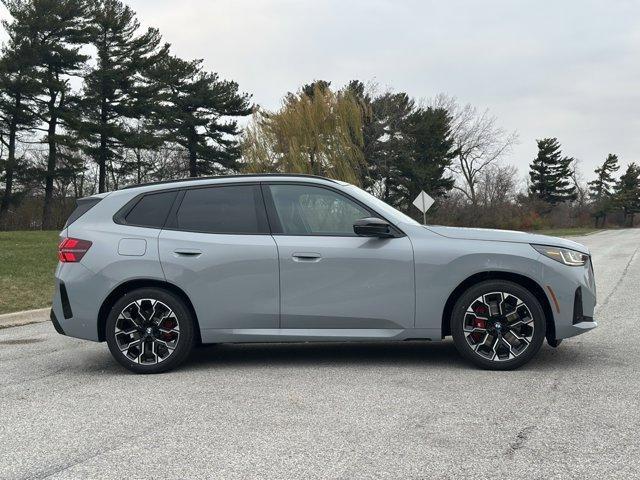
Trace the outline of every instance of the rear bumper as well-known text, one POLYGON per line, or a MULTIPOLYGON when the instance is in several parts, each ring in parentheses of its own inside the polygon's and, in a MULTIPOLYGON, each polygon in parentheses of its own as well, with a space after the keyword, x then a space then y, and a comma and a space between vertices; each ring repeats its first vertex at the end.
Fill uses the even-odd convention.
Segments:
POLYGON ((61 335, 65 335, 65 333, 60 324, 53 310, 53 308, 50 312, 50 319, 57 333, 61 335))
POLYGON ((96 283, 100 279, 80 263, 67 265, 63 264, 58 266, 56 273, 56 282, 52 305, 51 318, 58 333, 72 337, 95 341, 99 341, 97 320, 101 301, 100 297, 96 293, 96 283))

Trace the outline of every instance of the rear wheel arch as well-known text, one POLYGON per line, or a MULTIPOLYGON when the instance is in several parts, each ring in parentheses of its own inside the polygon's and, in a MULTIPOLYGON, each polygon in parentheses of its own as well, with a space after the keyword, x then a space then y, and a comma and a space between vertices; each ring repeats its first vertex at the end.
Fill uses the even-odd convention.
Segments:
POLYGON ((498 271, 479 272, 469 277, 462 282, 455 288, 446 301, 441 320, 441 333, 442 337, 451 335, 450 322, 451 316, 456 302, 464 292, 474 285, 487 280, 501 280, 510 281, 521 286, 531 292, 541 304, 545 315, 546 322, 547 338, 555 338, 555 327, 553 311, 543 288, 534 280, 527 276, 510 272, 498 271))
POLYGON ((106 341, 106 322, 112 307, 125 293, 142 288, 157 288, 165 290, 175 295, 181 299, 189 310, 195 323, 196 344, 201 344, 201 337, 199 321, 191 300, 183 290, 169 282, 151 279, 138 279, 126 281, 114 288, 103 302, 99 310, 98 317, 98 337, 100 342, 106 341))

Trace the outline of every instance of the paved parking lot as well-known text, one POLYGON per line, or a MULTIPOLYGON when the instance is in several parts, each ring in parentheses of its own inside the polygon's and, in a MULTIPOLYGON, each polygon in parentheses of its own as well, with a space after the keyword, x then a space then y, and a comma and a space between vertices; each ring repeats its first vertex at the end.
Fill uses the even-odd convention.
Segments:
POLYGON ((545 345, 535 360, 516 372, 480 372, 459 360, 452 343, 244 345, 200 348, 179 371, 156 376, 136 376, 125 371, 112 360, 105 346, 58 336, 49 323, 0 330, 0 479, 124 478, 305 478, 387 478, 391 479, 470 478, 638 478, 640 470, 640 230, 607 231, 578 239, 592 248, 599 292, 598 330, 564 342, 557 351, 545 345))

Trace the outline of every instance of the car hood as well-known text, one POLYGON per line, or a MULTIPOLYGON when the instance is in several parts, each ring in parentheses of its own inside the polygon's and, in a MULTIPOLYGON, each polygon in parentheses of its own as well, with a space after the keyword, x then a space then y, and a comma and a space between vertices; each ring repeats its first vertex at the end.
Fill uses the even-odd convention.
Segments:
POLYGON ((588 255, 589 251, 587 247, 579 243, 562 238, 517 231, 477 228, 450 227, 440 226, 426 226, 427 229, 439 235, 450 238, 457 239, 509 242, 548 245, 567 248, 579 251, 588 255))

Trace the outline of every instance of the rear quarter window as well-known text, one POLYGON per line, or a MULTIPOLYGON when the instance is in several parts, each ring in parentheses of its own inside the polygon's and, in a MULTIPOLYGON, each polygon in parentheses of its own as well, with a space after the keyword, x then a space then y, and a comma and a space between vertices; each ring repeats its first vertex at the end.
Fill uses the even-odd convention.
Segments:
POLYGON ((153 228, 162 228, 166 220, 175 199, 177 195, 177 191, 164 192, 147 194, 140 198, 133 208, 123 218, 125 224, 129 225, 153 228))

